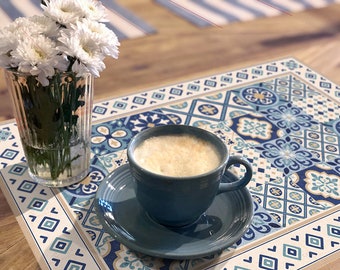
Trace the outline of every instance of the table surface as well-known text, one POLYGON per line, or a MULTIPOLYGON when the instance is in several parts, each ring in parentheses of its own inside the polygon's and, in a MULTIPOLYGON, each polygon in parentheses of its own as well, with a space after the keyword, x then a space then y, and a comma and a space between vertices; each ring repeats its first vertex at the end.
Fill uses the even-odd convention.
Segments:
MULTIPOLYGON (((218 27, 209 27, 201 29, 179 17, 150 0, 117 0, 120 4, 140 17, 151 25, 158 31, 154 34, 135 39, 123 40, 121 44, 120 55, 118 60, 107 59, 106 63, 107 67, 96 81, 95 97, 97 100, 121 96, 180 81, 234 69, 274 59, 293 56, 333 81, 340 84, 340 64, 340 36, 339 31, 340 19, 338 15, 340 11, 340 5, 332 5, 326 8, 309 10, 295 14, 265 18, 218 27)), ((0 120, 13 118, 12 109, 2 72, 0 72, 0 120)))
MULTIPOLYGON (((198 269, 214 267, 219 270, 228 267, 271 266, 275 269, 290 268, 336 266, 339 256, 339 219, 340 207, 336 187, 339 182, 340 161, 338 157, 340 149, 339 87, 328 79, 293 58, 285 58, 240 69, 193 79, 131 95, 99 102, 94 104, 93 112, 91 173, 82 183, 63 189, 50 189, 33 183, 29 178, 15 122, 11 121, 1 126, 1 139, 5 149, 1 155, 1 188, 36 257, 43 268, 51 267, 56 269, 84 264, 91 269, 116 269, 123 265, 133 267, 137 264, 152 265, 154 269, 198 269), (94 195, 105 176, 126 162, 126 145, 135 134, 152 126, 172 123, 192 125, 207 129, 219 136, 228 146, 231 154, 244 156, 252 163, 254 175, 247 187, 253 198, 254 218, 250 227, 241 239, 218 255, 208 256, 198 260, 162 260, 134 253, 116 241, 104 229, 96 216, 94 195)), ((9 258, 3 264, 9 267, 18 264, 9 258)), ((242 168, 234 168, 234 173, 242 173, 242 168)), ((1 232, 4 236, 9 235, 9 231, 1 232)))
MULTIPOLYGON (((122 41, 120 59, 116 61, 107 61, 107 68, 96 82, 96 92, 95 96, 97 100, 112 97, 117 97, 185 80, 193 79, 211 74, 215 74, 287 56, 293 56, 333 81, 339 84, 339 36, 339 30, 340 20, 338 16, 340 9, 339 5, 332 6, 324 9, 303 12, 297 16, 290 16, 286 15, 220 27, 212 27, 205 29, 198 29, 190 24, 147 0, 136 1, 128 0, 120 2, 151 22, 159 30, 157 34, 133 40, 122 41)), ((39 269, 39 266, 5 198, 4 194, 0 192, 0 236, 2 240, 0 244, 0 269, 39 269), (19 251, 21 256, 17 256, 19 251)), ((13 117, 4 80, 0 78, 0 119, 5 120, 13 117)), ((319 269, 336 269, 336 263, 331 260, 329 266, 326 261, 319 269)))

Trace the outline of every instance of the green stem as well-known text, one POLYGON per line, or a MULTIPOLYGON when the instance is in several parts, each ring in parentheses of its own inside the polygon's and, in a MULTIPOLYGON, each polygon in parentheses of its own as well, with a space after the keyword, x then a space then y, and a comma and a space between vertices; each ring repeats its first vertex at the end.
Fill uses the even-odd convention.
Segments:
POLYGON ((77 79, 74 73, 69 73, 67 77, 62 77, 62 75, 57 73, 54 77, 50 79, 50 84, 47 86, 43 86, 38 82, 34 76, 28 76, 25 83, 18 82, 23 100, 28 129, 27 134, 23 140, 23 144, 28 163, 32 172, 38 174, 37 166, 41 166, 49 168, 52 179, 57 179, 59 175, 66 172, 70 177, 72 174, 72 162, 81 156, 77 155, 72 158, 71 149, 71 145, 79 143, 77 126, 78 118, 76 112, 80 106, 85 104, 79 100, 83 93, 84 86, 77 86, 77 79))

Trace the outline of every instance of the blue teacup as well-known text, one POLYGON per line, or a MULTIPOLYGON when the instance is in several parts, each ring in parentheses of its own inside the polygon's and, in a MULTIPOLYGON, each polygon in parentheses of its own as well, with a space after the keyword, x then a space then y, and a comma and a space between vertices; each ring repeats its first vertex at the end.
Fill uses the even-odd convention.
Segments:
MULTIPOLYGON (((133 137, 127 148, 127 154, 131 172, 134 179, 136 198, 151 218, 155 221, 166 226, 176 227, 188 225, 194 223, 209 207, 217 194, 243 188, 248 184, 252 177, 252 168, 250 163, 238 156, 229 156, 227 148, 224 142, 212 133, 200 128, 184 125, 166 125, 164 126, 153 127, 139 133, 133 137), (167 139, 171 138, 170 145, 175 141, 175 136, 188 136, 200 141, 204 141, 218 156, 218 164, 210 170, 196 175, 185 176, 171 176, 148 169, 141 165, 141 161, 136 158, 135 151, 142 143, 151 138, 159 137, 160 136, 167 136, 167 139), (242 164, 246 169, 244 176, 236 181, 228 183, 221 183, 221 179, 227 169, 234 164, 242 164)), ((200 152, 196 152, 193 148, 189 151, 191 156, 198 155, 202 156, 202 162, 204 162, 205 154, 200 152)), ((168 155, 164 151, 163 147, 160 147, 160 157, 168 155)))

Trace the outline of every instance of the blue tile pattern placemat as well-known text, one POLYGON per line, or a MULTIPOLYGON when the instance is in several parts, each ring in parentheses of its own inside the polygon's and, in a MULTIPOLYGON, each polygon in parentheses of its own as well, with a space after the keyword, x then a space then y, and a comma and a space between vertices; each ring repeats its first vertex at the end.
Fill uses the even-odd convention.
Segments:
MULTIPOLYGON (((19 223, 43 268, 64 269, 158 269, 253 269, 254 265, 259 269, 298 269, 319 261, 340 250, 340 208, 339 204, 340 166, 340 88, 325 78, 294 59, 289 58, 167 86, 142 93, 96 103, 93 108, 92 147, 91 173, 83 182, 61 189, 51 189, 35 184, 29 177, 16 125, 12 122, 0 126, 0 175, 2 179, 0 186, 17 217, 19 223), (253 164, 254 175, 248 187, 253 199, 254 217, 250 228, 239 241, 219 254, 192 260, 164 260, 136 253, 128 249, 104 231, 94 211, 94 197, 98 187, 107 174, 126 162, 126 147, 131 138, 140 131, 158 125, 166 125, 171 123, 193 125, 209 130, 221 138, 226 143, 232 155, 242 155, 253 164)), ((243 173, 243 167, 233 167, 234 173, 243 173)))
MULTIPOLYGON (((114 0, 101 0, 101 1, 107 10, 108 27, 115 32, 119 40, 141 37, 150 34, 157 32, 153 27, 126 8, 119 4, 114 0)), ((6 25, 12 21, 19 17, 26 17, 35 15, 39 15, 43 12, 40 6, 40 0, 8 0, 4 1, 0 1, 0 28, 6 25)))
POLYGON ((280 15, 295 15, 299 12, 308 9, 325 7, 328 5, 340 2, 339 0, 327 0, 323 1, 315 0, 288 0, 284 1, 274 0, 267 0, 265 1, 259 0, 182 0, 155 0, 155 2, 175 13, 175 14, 200 27, 213 26, 221 26, 229 23, 253 20, 258 18, 275 16, 280 15))

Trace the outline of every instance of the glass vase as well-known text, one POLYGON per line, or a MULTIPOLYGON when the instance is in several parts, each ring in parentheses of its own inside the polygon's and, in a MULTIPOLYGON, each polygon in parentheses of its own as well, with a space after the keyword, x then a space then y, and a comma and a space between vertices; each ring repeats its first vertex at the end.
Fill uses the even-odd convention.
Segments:
POLYGON ((27 162, 30 176, 38 183, 51 187, 61 187, 70 185, 78 182, 85 178, 89 172, 90 162, 91 122, 93 98, 93 76, 77 77, 74 72, 57 73, 50 79, 48 85, 44 86, 38 81, 36 76, 9 70, 5 70, 5 76, 8 88, 13 102, 15 115, 21 141, 27 162))

